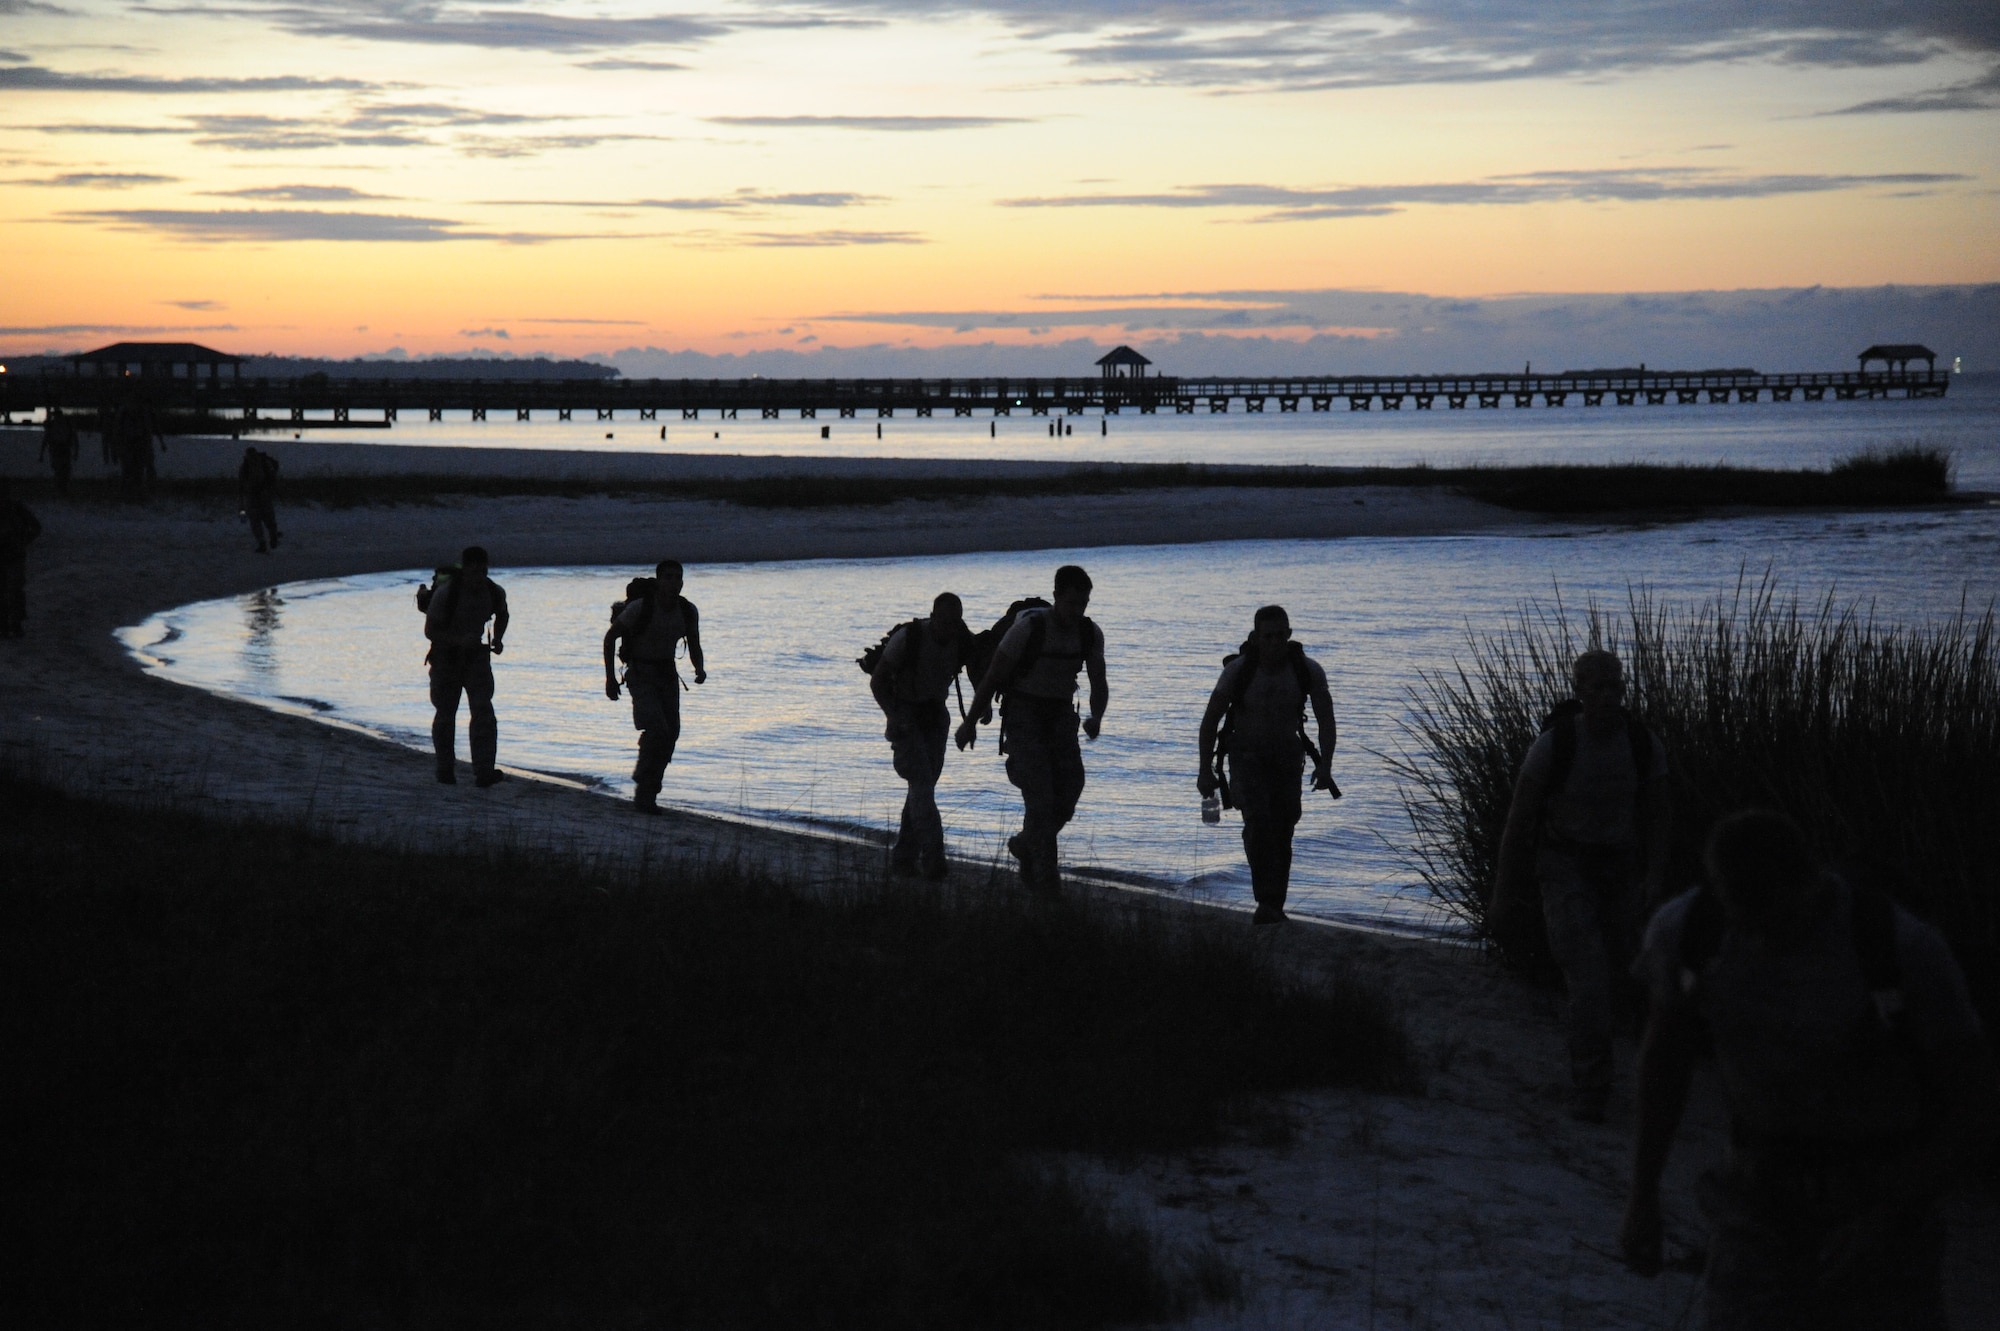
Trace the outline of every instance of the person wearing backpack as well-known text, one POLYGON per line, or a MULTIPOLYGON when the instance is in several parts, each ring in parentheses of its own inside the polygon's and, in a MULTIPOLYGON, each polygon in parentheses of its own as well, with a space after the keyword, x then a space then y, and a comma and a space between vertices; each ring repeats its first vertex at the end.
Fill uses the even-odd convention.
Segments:
POLYGON ((1284 922, 1294 830, 1302 814, 1300 779, 1308 751, 1314 758, 1313 789, 1334 789, 1329 765, 1338 734, 1325 671, 1292 640, 1288 615, 1282 606, 1268 605, 1255 612, 1252 633, 1238 653, 1227 658, 1200 725, 1198 789, 1205 801, 1219 792, 1243 815, 1242 838, 1252 877, 1256 925, 1284 922), (1309 701, 1319 728, 1320 745, 1313 748, 1306 732, 1303 713, 1309 701))
POLYGON ((955 733, 959 750, 971 748, 997 694, 1001 699, 1001 747, 1009 780, 1021 793, 1024 809, 1022 830, 1007 841, 1026 887, 1045 892, 1059 891, 1058 833, 1073 818, 1086 778, 1078 739, 1079 719, 1075 704, 1078 673, 1088 672, 1089 712, 1080 722, 1083 735, 1096 740, 1108 699, 1102 632, 1086 615, 1093 585, 1085 569, 1067 564, 1055 572, 1052 605, 1010 609, 1011 623, 1000 636, 977 688, 968 716, 955 733))
POLYGON ((80 450, 79 434, 73 420, 56 407, 51 407, 46 415, 38 458, 46 457, 51 467, 57 496, 64 496, 68 494, 73 468, 80 450))
POLYGON ((2000 1082, 1961 971, 1944 938, 1867 881, 1823 872, 1796 824, 1777 812, 1749 809, 1720 820, 1706 844, 1707 884, 1666 902, 1650 923, 1636 971, 1652 999, 1638 1064, 1638 1119, 1631 1188, 1620 1232, 1620 1250, 1631 1268, 1650 1277, 1663 1265, 1660 1181, 1701 1051, 1711 1050, 1732 1123, 1727 1158, 1697 1183, 1697 1199, 1710 1226, 1703 1292, 1711 1331, 1757 1328, 1943 1331, 1943 1230, 1937 1200, 1981 1164, 2000 1124, 2000 1082))
POLYGON ((870 672, 871 692, 887 718, 885 737, 892 747, 894 770, 908 785, 897 840, 891 854, 891 873, 941 880, 948 871, 942 821, 934 799, 951 729, 947 698, 973 650, 972 635, 964 625, 962 599, 947 590, 935 597, 930 616, 897 626, 881 645, 870 672))
POLYGON ((1512 929, 1530 877, 1538 884, 1550 951, 1564 976, 1571 1075, 1570 1113, 1582 1121, 1603 1121, 1613 1078, 1612 1038, 1627 972, 1647 910, 1662 899, 1670 826, 1666 751, 1656 736, 1625 709, 1623 667, 1612 652, 1592 649, 1579 655, 1572 668, 1573 699, 1552 711, 1521 766, 1500 850, 1498 879, 1486 914, 1489 931, 1502 937, 1512 929))
POLYGON ((255 540, 257 553, 267 553, 277 547, 281 536, 275 522, 274 493, 279 468, 278 459, 252 446, 248 446, 239 467, 239 500, 242 511, 250 523, 255 540))
POLYGON ((634 728, 639 731, 633 808, 641 813, 659 814, 657 799, 681 731, 680 696, 683 686, 676 664, 677 647, 684 640, 696 685, 706 680, 697 608, 683 596, 684 570, 679 561, 663 560, 657 566, 654 580, 636 580, 625 601, 614 607, 612 621, 603 639, 606 696, 615 702, 621 696, 617 661, 625 662, 624 685, 631 695, 634 728))
POLYGON ((477 787, 487 788, 506 779, 497 766, 497 720, 493 706, 494 682, 490 657, 501 654, 509 617, 505 591, 488 576, 489 558, 484 547, 466 547, 456 569, 438 569, 432 585, 418 592, 418 606, 425 614, 425 633, 432 643, 427 658, 434 715, 432 730, 437 782, 455 785, 455 743, 456 717, 461 694, 468 704, 470 749, 477 787), (493 622, 490 640, 485 635, 487 621, 493 622))

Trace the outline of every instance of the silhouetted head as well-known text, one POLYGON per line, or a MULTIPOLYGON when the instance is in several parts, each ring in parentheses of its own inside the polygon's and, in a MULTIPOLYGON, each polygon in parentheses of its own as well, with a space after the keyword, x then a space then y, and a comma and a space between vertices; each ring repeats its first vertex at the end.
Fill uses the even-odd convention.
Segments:
POLYGON ((1721 818, 1711 832, 1704 855, 1708 878, 1721 899, 1730 925, 1769 938, 1783 939, 1801 923, 1819 882, 1818 867, 1803 832, 1788 816, 1768 809, 1750 809, 1721 818))
POLYGON ((929 623, 932 637, 940 642, 946 642, 955 637, 963 623, 963 607, 961 599, 954 593, 946 591, 934 598, 929 623))
POLYGON ((656 566, 657 585, 659 594, 666 597, 678 597, 684 586, 684 570, 681 561, 668 559, 660 561, 656 566))
POLYGON ((1572 666, 1571 679, 1574 695, 1581 704, 1587 717, 1598 719, 1615 712, 1622 706, 1625 690, 1623 671, 1618 657, 1608 650, 1592 649, 1579 655, 1572 666))
POLYGON ((1261 659, 1272 660, 1282 654, 1292 633, 1287 612, 1282 606, 1268 605, 1257 610, 1253 618, 1252 638, 1261 659))
POLYGON ((490 565, 488 553, 483 546, 468 546, 461 552, 460 567, 468 574, 483 575, 488 571, 490 565))
POLYGON ((1073 625, 1080 621, 1087 609, 1093 587, 1090 577, 1080 565, 1064 565, 1057 569, 1054 577, 1053 600, 1055 616, 1066 625, 1073 625))

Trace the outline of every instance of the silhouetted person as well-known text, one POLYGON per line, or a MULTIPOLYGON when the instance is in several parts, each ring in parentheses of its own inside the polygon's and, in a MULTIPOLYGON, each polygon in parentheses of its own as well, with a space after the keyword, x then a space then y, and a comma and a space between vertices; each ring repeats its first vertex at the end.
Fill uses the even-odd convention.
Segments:
POLYGON ((1300 781, 1309 744, 1303 715, 1309 701, 1319 729, 1313 789, 1333 789, 1329 764, 1338 735, 1325 670, 1292 641, 1288 614, 1273 604, 1255 612, 1252 635, 1225 665, 1209 701, 1200 726, 1198 788, 1204 799, 1226 788, 1229 803, 1243 814, 1242 840, 1251 871, 1256 924, 1282 923, 1291 865, 1293 834, 1302 812, 1300 781), (1218 757, 1227 763, 1226 777, 1218 771, 1218 757))
POLYGON ((1003 695, 1001 746, 1010 782, 1020 790, 1024 806, 1023 830, 1007 842, 1027 887, 1052 892, 1060 889, 1058 833, 1072 819, 1086 780, 1077 736, 1079 720, 1074 701, 1079 671, 1089 673, 1089 714, 1080 721, 1083 733, 1095 741, 1108 700, 1102 632, 1086 615, 1093 584, 1082 567, 1067 564, 1056 571, 1052 607, 1021 610, 999 644, 955 740, 961 751, 971 746, 997 692, 1003 695))
POLYGON ((432 731, 437 781, 455 785, 454 769, 456 717, 461 693, 467 701, 469 742, 476 786, 486 788, 505 779, 497 767, 497 719, 493 707, 494 681, 490 657, 501 653, 509 617, 504 590, 488 577, 488 552, 477 546, 465 548, 457 569, 440 569, 431 588, 419 592, 419 607, 425 611, 425 632, 432 645, 426 660, 430 670, 430 696, 435 710, 432 731), (484 638, 487 621, 493 622, 490 640, 484 638))
POLYGON ((1726 1163, 1704 1175, 1696 1195, 1711 1226, 1704 1291, 1711 1331, 1827 1328, 1944 1331, 1941 1283, 1944 1236, 1935 1201, 1975 1167, 1992 1141, 2000 1102, 1992 1061, 1954 956, 1940 935, 1879 892, 1820 871, 1798 827, 1780 814, 1751 810, 1720 821, 1706 847, 1708 885, 1672 899, 1652 919, 1637 970, 1652 999, 1638 1064, 1639 1109, 1632 1188, 1619 1239, 1628 1263, 1649 1276, 1661 1266, 1662 1228, 1659 1185, 1701 1046, 1710 1044, 1732 1118, 1726 1163))
POLYGON ((631 695, 634 728, 639 731, 638 758, 634 771, 634 809, 647 814, 659 813, 657 798, 681 733, 680 696, 683 687, 676 664, 677 646, 684 639, 696 685, 706 681, 697 607, 683 596, 684 570, 679 561, 665 560, 656 566, 656 577, 617 607, 603 641, 606 696, 614 702, 620 697, 617 660, 625 661, 624 685, 631 695))
POLYGON ((107 450, 114 452, 121 468, 123 491, 129 498, 149 491, 157 480, 154 446, 158 435, 152 412, 142 403, 133 400, 118 408, 112 418, 107 439, 107 450))
POLYGON ((240 505, 251 525, 258 553, 265 553, 279 545, 280 535, 275 519, 274 495, 279 467, 277 459, 252 446, 246 448, 238 473, 240 505))
POLYGON ((41 525, 31 510, 22 502, 12 497, 10 481, 0 476, 0 637, 17 638, 24 636, 26 564, 28 547, 42 532, 41 525))
POLYGON ((1602 1121, 1613 1078, 1612 1035, 1644 912, 1662 898, 1670 821, 1665 745, 1624 708, 1624 678, 1618 658, 1606 650, 1581 653, 1571 670, 1575 698, 1552 713, 1521 767, 1503 837, 1497 881, 1487 918, 1495 935, 1508 932, 1530 873, 1539 885, 1550 951, 1564 975, 1572 1078, 1570 1112, 1585 1121, 1602 1121))
POLYGON ((80 450, 80 438, 73 420, 58 408, 51 408, 46 416, 38 458, 46 457, 52 472, 56 491, 59 496, 67 496, 74 466, 80 450))
POLYGON ((889 637, 871 675, 871 692, 887 718, 885 737, 892 746, 894 769, 908 787, 891 863, 892 873, 942 879, 947 872, 943 827, 935 799, 951 729, 946 698, 969 658, 973 643, 964 623, 962 601, 954 594, 946 591, 935 598, 930 616, 900 626, 889 637))

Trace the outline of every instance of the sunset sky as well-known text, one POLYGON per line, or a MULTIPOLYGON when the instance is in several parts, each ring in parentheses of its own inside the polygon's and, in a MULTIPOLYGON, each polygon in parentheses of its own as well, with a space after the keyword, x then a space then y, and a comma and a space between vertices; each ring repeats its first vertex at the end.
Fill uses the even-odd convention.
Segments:
MULTIPOLYGON (((1438 0, 1081 0, 863 0, 670 8, 656 0, 443 4, 332 0, 293 4, 0 0, 0 349, 16 354, 134 337, 189 338, 240 353, 730 353, 841 348, 991 349, 1109 343, 1309 347, 1358 360, 1480 354, 1481 342, 1437 330, 1477 314, 1503 362, 1550 310, 1631 311, 1632 302, 1545 298, 1900 286, 1890 303, 1944 299, 1968 347, 2000 346, 2000 5, 1777 0, 1623 3, 1438 0)), ((1677 344, 1657 321, 1619 314, 1602 359, 1726 355, 1734 342, 1677 344)), ((1960 336, 1870 304, 1880 292, 1838 337, 1960 336)), ((1705 310, 1774 309, 1778 294, 1703 298, 1705 310)))

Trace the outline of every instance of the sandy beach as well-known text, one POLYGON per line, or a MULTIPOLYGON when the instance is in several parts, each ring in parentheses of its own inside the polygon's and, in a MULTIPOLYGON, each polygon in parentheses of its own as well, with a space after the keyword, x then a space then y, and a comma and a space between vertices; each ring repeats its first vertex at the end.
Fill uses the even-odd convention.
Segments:
MULTIPOLYGON (((659 497, 497 498, 328 510, 280 504, 281 551, 257 557, 231 503, 164 499, 135 505, 29 496, 46 530, 30 554, 28 638, 0 643, 0 753, 11 770, 79 794, 198 808, 215 816, 304 824, 343 839, 435 849, 508 847, 653 866, 684 856, 736 856, 811 883, 854 868, 868 848, 683 814, 643 821, 604 795, 526 775, 489 791, 434 785, 426 756, 352 732, 149 678, 111 634, 165 607, 299 580, 430 566, 475 541, 491 549, 497 574, 514 565, 649 564, 667 552, 688 562, 908 555, 1261 538, 1455 534, 1534 521, 1439 491, 1228 488, 1049 498, 900 503, 859 509, 765 510, 659 497)), ((1216 1245, 1245 1274, 1246 1306, 1198 1315, 1200 1327, 1488 1326, 1667 1327, 1690 1325, 1695 1279, 1687 1269, 1640 1281, 1613 1258, 1633 1107, 1624 1081, 1606 1126, 1575 1125, 1562 1112, 1566 1062, 1552 998, 1522 987, 1474 951, 1305 925, 1268 944, 1303 974, 1355 970, 1395 994, 1419 1046, 1425 1093, 1403 1098, 1332 1092, 1296 1097, 1282 1107, 1295 1131, 1280 1145, 1249 1139, 1191 1156, 1108 1164, 1071 1161, 1112 1203, 1173 1243, 1216 1245)), ((635 475, 971 475, 1007 464, 656 457, 312 445, 286 473, 332 475, 394 465, 512 475, 559 467, 573 480, 635 475)), ((1989 1202, 1957 1198, 1950 1289, 1959 1326, 2000 1325, 2000 1226, 1989 1202)), ((1719 1155, 1723 1125, 1713 1088, 1701 1088, 1677 1150, 1667 1196, 1670 1253, 1687 1254, 1702 1242, 1691 1180, 1719 1155)), ((1086 884, 1115 909, 1170 911, 1191 927, 1248 928, 1240 914, 1086 884)), ((164 464, 172 474, 230 474, 240 444, 176 439, 164 464)), ((33 436, 0 435, 0 474, 32 475, 33 436)), ((422 643, 413 618, 409 687, 422 689, 422 643)), ((983 883, 986 865, 955 871, 983 883)))

